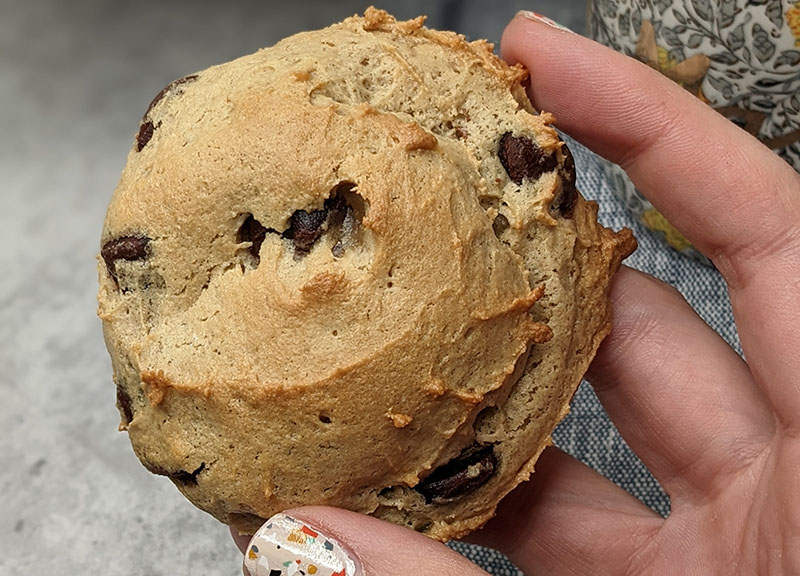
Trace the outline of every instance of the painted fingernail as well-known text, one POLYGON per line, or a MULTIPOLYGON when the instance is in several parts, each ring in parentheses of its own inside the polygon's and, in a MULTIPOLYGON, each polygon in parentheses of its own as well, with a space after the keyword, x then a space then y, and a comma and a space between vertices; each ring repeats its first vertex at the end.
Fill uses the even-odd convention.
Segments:
POLYGON ((253 536, 246 550, 244 560, 244 572, 246 576, 285 576, 304 575, 327 576, 358 576, 361 571, 353 556, 346 551, 339 543, 300 521, 284 514, 278 514, 267 521, 253 536))
POLYGON ((547 25, 553 28, 571 33, 576 33, 570 29, 545 16, 535 12, 523 10, 517 14, 521 16, 533 21, 539 22, 547 25))

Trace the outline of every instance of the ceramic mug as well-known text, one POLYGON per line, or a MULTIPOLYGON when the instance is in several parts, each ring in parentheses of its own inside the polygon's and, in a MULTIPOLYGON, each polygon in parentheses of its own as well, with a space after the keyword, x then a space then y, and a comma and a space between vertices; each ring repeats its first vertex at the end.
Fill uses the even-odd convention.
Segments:
MULTIPOLYGON (((697 97, 758 138, 800 172, 800 0, 588 0, 590 37, 612 48, 642 61, 681 85, 697 97)), ((690 244, 635 188, 621 169, 609 163, 604 168, 627 205, 648 228, 661 232, 672 247, 684 253, 704 259, 690 244)))

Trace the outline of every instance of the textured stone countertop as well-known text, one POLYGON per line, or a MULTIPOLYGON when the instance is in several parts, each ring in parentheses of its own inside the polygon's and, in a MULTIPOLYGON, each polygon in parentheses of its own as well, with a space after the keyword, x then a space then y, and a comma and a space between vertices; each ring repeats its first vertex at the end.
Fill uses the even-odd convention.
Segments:
MULTIPOLYGON (((256 50, 296 31, 320 27, 364 9, 366 2, 270 2, 125 2, 34 0, 27 2, 0 0, 0 264, 0 567, 0 574, 104 575, 241 574, 240 557, 223 525, 190 505, 166 479, 148 474, 135 458, 125 434, 117 432, 118 416, 110 366, 96 313, 96 256, 105 208, 118 179, 141 116, 151 98, 171 79, 256 50)), ((507 1, 425 2, 388 1, 381 4, 401 18, 428 12, 430 26, 453 28, 470 36, 498 41, 504 25, 524 3, 507 1)), ((538 1, 534 7, 581 31, 584 24, 584 1, 538 1)), ((496 574, 512 573, 496 567, 496 574)))

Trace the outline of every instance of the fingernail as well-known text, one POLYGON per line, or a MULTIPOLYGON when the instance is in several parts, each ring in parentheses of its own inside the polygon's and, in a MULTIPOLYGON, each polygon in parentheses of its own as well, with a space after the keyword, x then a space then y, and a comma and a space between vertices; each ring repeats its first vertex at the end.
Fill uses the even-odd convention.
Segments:
POLYGON ((521 16, 530 20, 542 23, 559 30, 568 32, 574 34, 575 32, 565 26, 564 26, 545 16, 535 12, 523 10, 517 14, 521 16))
POLYGON ((300 521, 284 514, 279 514, 269 519, 253 536, 246 550, 244 560, 244 574, 251 576, 292 576, 302 574, 320 576, 357 576, 361 571, 353 556, 347 552, 339 543, 300 521))

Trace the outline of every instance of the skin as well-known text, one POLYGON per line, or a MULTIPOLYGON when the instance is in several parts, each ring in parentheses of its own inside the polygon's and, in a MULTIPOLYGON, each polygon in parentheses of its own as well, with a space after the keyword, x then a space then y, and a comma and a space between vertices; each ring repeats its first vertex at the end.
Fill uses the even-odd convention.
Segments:
MULTIPOLYGON (((700 250, 712 260, 727 283, 746 363, 698 316, 674 289, 647 275, 623 267, 612 287, 615 325, 587 375, 603 405, 624 438, 670 495, 672 510, 668 518, 662 518, 614 484, 556 448, 547 449, 537 464, 535 475, 501 502, 496 518, 469 540, 502 550, 527 574, 653 575, 658 574, 800 574, 800 290, 800 176, 762 144, 668 80, 642 64, 581 37, 519 15, 508 25, 502 40, 502 55, 508 62, 522 62, 531 72, 529 94, 537 108, 555 113, 560 128, 601 155, 622 166, 651 202, 700 250)), ((336 538, 354 553, 367 575, 402 574, 474 575, 487 574, 447 547, 406 529, 334 508, 310 507, 288 512, 336 538)))

